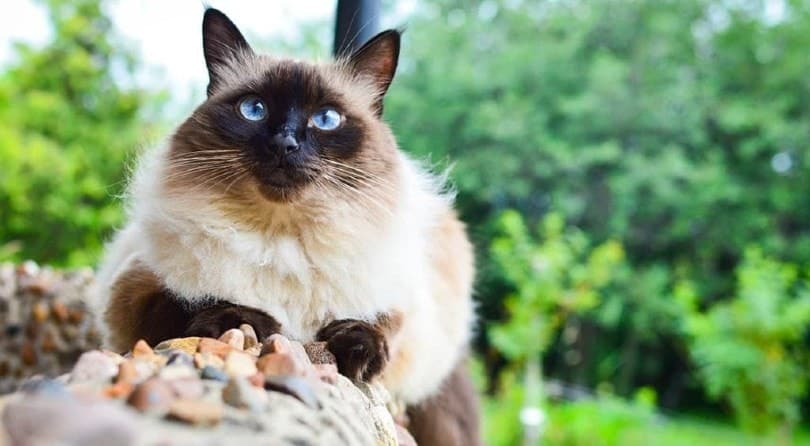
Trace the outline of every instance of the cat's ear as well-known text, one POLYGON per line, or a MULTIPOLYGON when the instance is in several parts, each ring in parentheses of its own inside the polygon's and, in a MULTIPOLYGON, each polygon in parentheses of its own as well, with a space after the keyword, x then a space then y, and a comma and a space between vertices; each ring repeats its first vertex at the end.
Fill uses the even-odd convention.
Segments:
POLYGON ((218 10, 209 7, 205 12, 202 27, 204 56, 209 75, 209 83, 207 91, 209 97, 221 81, 218 77, 216 67, 226 65, 231 62, 241 54, 253 52, 251 48, 239 30, 227 16, 218 10))
POLYGON ((400 40, 401 32, 397 30, 386 30, 376 35, 349 57, 349 65, 356 75, 368 78, 377 86, 378 92, 377 102, 375 104, 377 114, 381 116, 383 107, 383 97, 387 91, 393 79, 397 66, 400 48, 400 40))

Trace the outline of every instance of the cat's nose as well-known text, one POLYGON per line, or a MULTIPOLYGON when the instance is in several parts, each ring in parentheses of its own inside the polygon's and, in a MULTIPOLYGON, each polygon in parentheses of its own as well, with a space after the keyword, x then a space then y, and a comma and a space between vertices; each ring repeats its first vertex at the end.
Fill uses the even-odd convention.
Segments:
POLYGON ((281 133, 277 133, 273 138, 273 142, 276 147, 284 152, 284 154, 288 154, 297 151, 299 148, 299 144, 297 140, 293 135, 289 134, 281 133))

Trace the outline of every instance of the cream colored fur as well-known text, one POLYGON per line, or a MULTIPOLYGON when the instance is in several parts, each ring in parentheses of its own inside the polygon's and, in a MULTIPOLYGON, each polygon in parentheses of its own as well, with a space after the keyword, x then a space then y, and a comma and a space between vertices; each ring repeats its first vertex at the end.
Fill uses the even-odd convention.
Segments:
POLYGON ((98 315, 108 306, 113 285, 136 260, 150 267, 169 289, 188 299, 191 305, 210 296, 264 310, 281 323, 284 334, 299 341, 310 341, 318 329, 333 319, 354 318, 372 321, 378 313, 401 312, 403 325, 392 345, 392 361, 382 376, 389 389, 406 402, 414 403, 432 394, 465 351, 473 321, 473 309, 470 297, 473 276, 472 253, 461 226, 455 219, 449 198, 439 193, 437 182, 401 152, 396 159, 396 200, 392 207, 383 210, 371 203, 342 202, 313 192, 292 205, 257 201, 255 213, 265 226, 245 225, 229 213, 223 198, 202 189, 193 193, 170 190, 165 181, 168 148, 163 147, 144 156, 130 189, 129 222, 109 245, 99 275, 98 315))

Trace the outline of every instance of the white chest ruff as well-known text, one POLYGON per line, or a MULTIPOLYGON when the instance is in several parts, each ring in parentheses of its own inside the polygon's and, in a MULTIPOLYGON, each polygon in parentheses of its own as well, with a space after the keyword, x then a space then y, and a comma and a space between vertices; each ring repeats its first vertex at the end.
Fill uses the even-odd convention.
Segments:
POLYGON ((390 311, 420 300, 418 296, 427 293, 427 282, 420 266, 426 262, 419 241, 400 232, 397 237, 351 246, 334 247, 319 241, 283 235, 269 237, 231 230, 213 232, 208 228, 196 231, 187 229, 152 238, 146 257, 147 263, 153 265, 170 289, 192 302, 212 297, 260 309, 271 315, 281 323, 285 334, 295 339, 310 340, 319 328, 331 319, 342 318, 373 319, 377 313, 390 311), (168 238, 174 238, 173 243, 164 243, 168 238))

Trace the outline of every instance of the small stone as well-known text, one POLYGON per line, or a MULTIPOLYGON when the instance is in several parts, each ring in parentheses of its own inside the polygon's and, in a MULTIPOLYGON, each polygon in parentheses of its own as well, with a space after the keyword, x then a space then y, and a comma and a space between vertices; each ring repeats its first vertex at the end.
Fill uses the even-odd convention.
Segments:
POLYGON ((264 340, 262 349, 259 355, 264 355, 270 353, 286 353, 291 351, 291 347, 290 342, 287 338, 280 334, 274 334, 269 336, 264 340))
POLYGON ((252 375, 247 378, 251 385, 255 386, 256 387, 263 388, 264 385, 265 375, 260 371, 252 375))
POLYGON ((29 395, 36 395, 45 396, 51 398, 55 397, 60 398, 68 398, 73 397, 63 383, 55 379, 38 376, 29 379, 23 382, 19 390, 22 393, 29 395))
POLYGON ((224 359, 233 348, 228 344, 215 339, 207 338, 200 338, 199 343, 197 351, 201 353, 211 353, 216 355, 223 359, 224 359))
POLYGON ((194 361, 192 356, 184 351, 180 350, 169 350, 168 356, 167 365, 176 365, 193 366, 194 361))
POLYGON ((118 373, 116 377, 116 383, 136 383, 138 380, 138 372, 136 368, 134 360, 124 360, 118 367, 118 373))
POLYGON ((43 352, 47 353, 51 353, 58 350, 62 350, 64 347, 63 343, 58 342, 58 339, 54 332, 53 327, 46 327, 43 334, 41 344, 41 348, 43 352))
POLYGON ((256 332, 252 326, 248 324, 243 324, 238 328, 244 333, 244 349, 246 350, 250 349, 259 344, 256 332))
POLYGON ((20 354, 22 362, 27 366, 33 366, 37 364, 38 360, 38 356, 35 349, 30 341, 27 341, 22 345, 20 354))
POLYGON ((302 343, 295 341, 290 341, 290 347, 293 358, 300 366, 300 367, 307 368, 312 364, 310 359, 302 343))
POLYGON ((169 365, 163 368, 158 372, 158 376, 162 379, 167 380, 172 380, 186 378, 197 378, 197 371, 192 367, 187 365, 173 364, 174 365, 169 365))
POLYGON ((70 382, 88 382, 107 383, 118 374, 118 367, 114 359, 100 351, 94 350, 82 354, 70 374, 70 382))
POLYGON ((118 382, 104 389, 104 395, 109 398, 120 399, 128 398, 133 392, 135 387, 132 382, 123 382, 118 382))
POLYGON ((237 376, 246 377, 256 373, 257 370, 254 358, 245 353, 237 351, 232 351, 226 356, 224 371, 230 376, 237 376))
POLYGON ((38 302, 33 305, 32 310, 32 316, 35 321, 39 323, 43 323, 48 318, 50 311, 47 305, 42 302, 38 302))
POLYGON ((66 322, 69 318, 69 313, 68 309, 62 302, 58 301, 54 301, 51 305, 51 309, 54 316, 60 322, 66 322))
POLYGON ((244 350, 245 344, 245 338, 244 334, 241 330, 237 329, 230 329, 223 333, 218 340, 225 343, 238 350, 244 350))
POLYGON ((245 349, 245 352, 254 357, 259 357, 261 353, 262 344, 257 344, 253 346, 245 349))
POLYGON ((176 379, 169 381, 169 385, 177 397, 181 399, 196 399, 203 396, 205 389, 202 381, 196 377, 188 378, 176 379))
POLYGON ((134 358, 140 358, 154 355, 155 354, 152 348, 148 344, 145 340, 141 339, 136 342, 136 343, 132 349, 132 354, 134 358))
POLYGON ((180 399, 173 402, 169 409, 168 417, 177 420, 200 426, 215 425, 222 419, 223 409, 221 405, 211 402, 202 400, 180 399))
POLYGON ((224 382, 228 381, 228 376, 225 372, 218 368, 209 365, 202 368, 201 377, 204 379, 214 380, 224 382))
POLYGON ((218 356, 212 353, 195 353, 194 358, 194 362, 196 367, 201 369, 209 366, 221 369, 224 367, 224 360, 218 356))
POLYGON ((68 321, 73 324, 79 324, 83 321, 85 313, 82 310, 78 309, 69 309, 69 312, 68 321))
POLYGON ((311 342, 304 345, 304 348, 310 360, 313 364, 336 364, 336 358, 327 348, 327 342, 311 342))
POLYGON ((313 367, 315 371, 315 376, 320 380, 329 384, 336 384, 338 377, 338 370, 336 364, 314 364, 313 367))
POLYGON ((251 385, 245 378, 236 377, 229 380, 227 384, 222 391, 222 398, 224 402, 234 407, 248 409, 253 412, 260 412, 265 408, 268 398, 266 393, 263 389, 259 389, 251 385))
POLYGON ((179 350, 192 355, 197 351, 201 339, 198 337, 186 337, 184 338, 177 338, 165 341, 162 342, 155 346, 155 352, 160 353, 171 350, 179 350))
POLYGON ((9 402, 3 415, 3 425, 8 443, 14 445, 80 445, 84 446, 131 445, 135 443, 135 420, 118 405, 107 402, 87 402, 76 399, 59 399, 34 397, 9 402))
POLYGON ((35 277, 32 277, 26 280, 21 280, 20 287, 23 292, 27 292, 37 296, 41 296, 50 292, 52 287, 49 278, 42 274, 35 277))
POLYGON ((150 378, 156 374, 162 365, 155 361, 150 359, 138 358, 137 359, 133 358, 132 360, 136 373, 136 377, 134 382, 138 383, 150 378))
POLYGON ((175 399, 175 393, 166 382, 157 378, 151 378, 137 386, 128 399, 127 403, 142 412, 154 412, 162 414, 169 410, 169 407, 175 399))
POLYGON ((318 408, 319 405, 317 397, 310 383, 307 379, 295 376, 273 376, 265 378, 265 389, 277 391, 294 397, 306 405, 312 408, 318 408))
POLYGON ((259 371, 263 373, 266 376, 291 375, 304 376, 306 371, 299 366, 291 354, 271 353, 260 357, 257 361, 256 365, 259 371))

